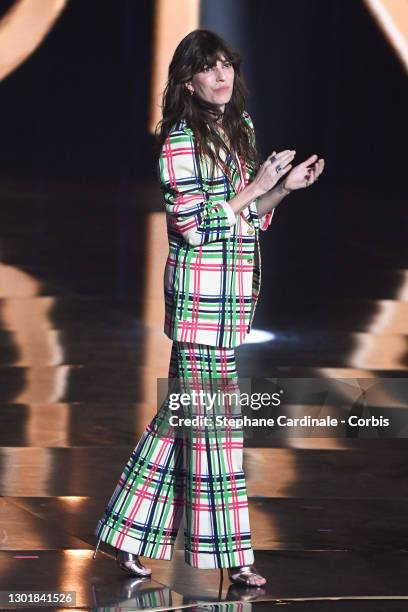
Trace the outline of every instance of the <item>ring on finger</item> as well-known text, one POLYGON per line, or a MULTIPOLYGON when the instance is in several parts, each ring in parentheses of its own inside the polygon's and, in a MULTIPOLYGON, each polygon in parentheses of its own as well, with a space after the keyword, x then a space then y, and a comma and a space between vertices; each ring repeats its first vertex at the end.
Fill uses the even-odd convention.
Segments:
POLYGON ((281 172, 282 168, 279 164, 276 166, 276 173, 280 174, 279 173, 281 172))
POLYGON ((274 163, 277 159, 278 158, 274 155, 273 154, 270 158, 271 163, 274 163))

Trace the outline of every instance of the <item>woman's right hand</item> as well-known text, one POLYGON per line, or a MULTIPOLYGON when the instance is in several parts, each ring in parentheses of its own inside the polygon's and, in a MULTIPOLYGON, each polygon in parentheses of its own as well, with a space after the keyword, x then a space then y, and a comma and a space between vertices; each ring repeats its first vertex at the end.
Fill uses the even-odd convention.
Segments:
POLYGON ((296 155, 296 151, 292 150, 285 150, 276 154, 275 150, 265 161, 261 166, 256 176, 253 181, 253 183, 260 195, 262 195, 274 187, 283 175, 290 171, 292 167, 291 163, 296 155))

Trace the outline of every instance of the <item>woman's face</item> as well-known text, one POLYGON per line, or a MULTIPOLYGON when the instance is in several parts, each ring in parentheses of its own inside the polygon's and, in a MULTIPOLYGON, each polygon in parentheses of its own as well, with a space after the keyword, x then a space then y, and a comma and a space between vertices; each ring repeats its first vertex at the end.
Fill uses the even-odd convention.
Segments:
POLYGON ((205 101, 218 104, 221 112, 224 112, 225 104, 228 103, 232 95, 234 78, 234 69, 231 63, 222 56, 222 61, 218 59, 216 65, 212 68, 206 67, 200 72, 196 73, 191 80, 186 85, 190 92, 193 92, 205 101))

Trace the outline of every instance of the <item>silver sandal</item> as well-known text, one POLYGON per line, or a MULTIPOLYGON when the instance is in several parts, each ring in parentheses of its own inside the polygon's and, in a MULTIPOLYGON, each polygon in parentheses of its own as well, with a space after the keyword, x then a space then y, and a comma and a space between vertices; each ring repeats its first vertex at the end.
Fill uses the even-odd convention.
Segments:
MULTIPOLYGON (((137 555, 115 548, 116 556, 116 560, 120 568, 125 571, 129 574, 142 578, 150 577, 152 572, 150 568, 144 567, 140 562, 137 555)), ((93 554, 93 559, 95 559, 102 538, 99 538, 93 554)))
POLYGON ((234 568, 228 568, 228 575, 231 581, 236 584, 242 584, 246 586, 254 587, 258 587, 262 586, 266 583, 266 579, 260 575, 254 565, 248 565, 234 568), (252 583, 248 581, 248 577, 255 576, 260 578, 264 581, 260 584, 252 583))
POLYGON ((152 573, 152 569, 143 566, 139 560, 138 556, 128 552, 116 549, 116 560, 120 568, 129 574, 134 575, 140 577, 150 577, 152 573))

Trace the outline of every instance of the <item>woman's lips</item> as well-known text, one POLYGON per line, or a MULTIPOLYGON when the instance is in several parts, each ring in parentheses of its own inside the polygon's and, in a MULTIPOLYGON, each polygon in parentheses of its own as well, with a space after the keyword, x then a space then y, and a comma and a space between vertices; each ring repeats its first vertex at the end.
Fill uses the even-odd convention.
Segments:
POLYGON ((223 86, 225 87, 221 87, 215 90, 218 92, 219 91, 224 91, 229 90, 229 87, 227 86, 223 86))

